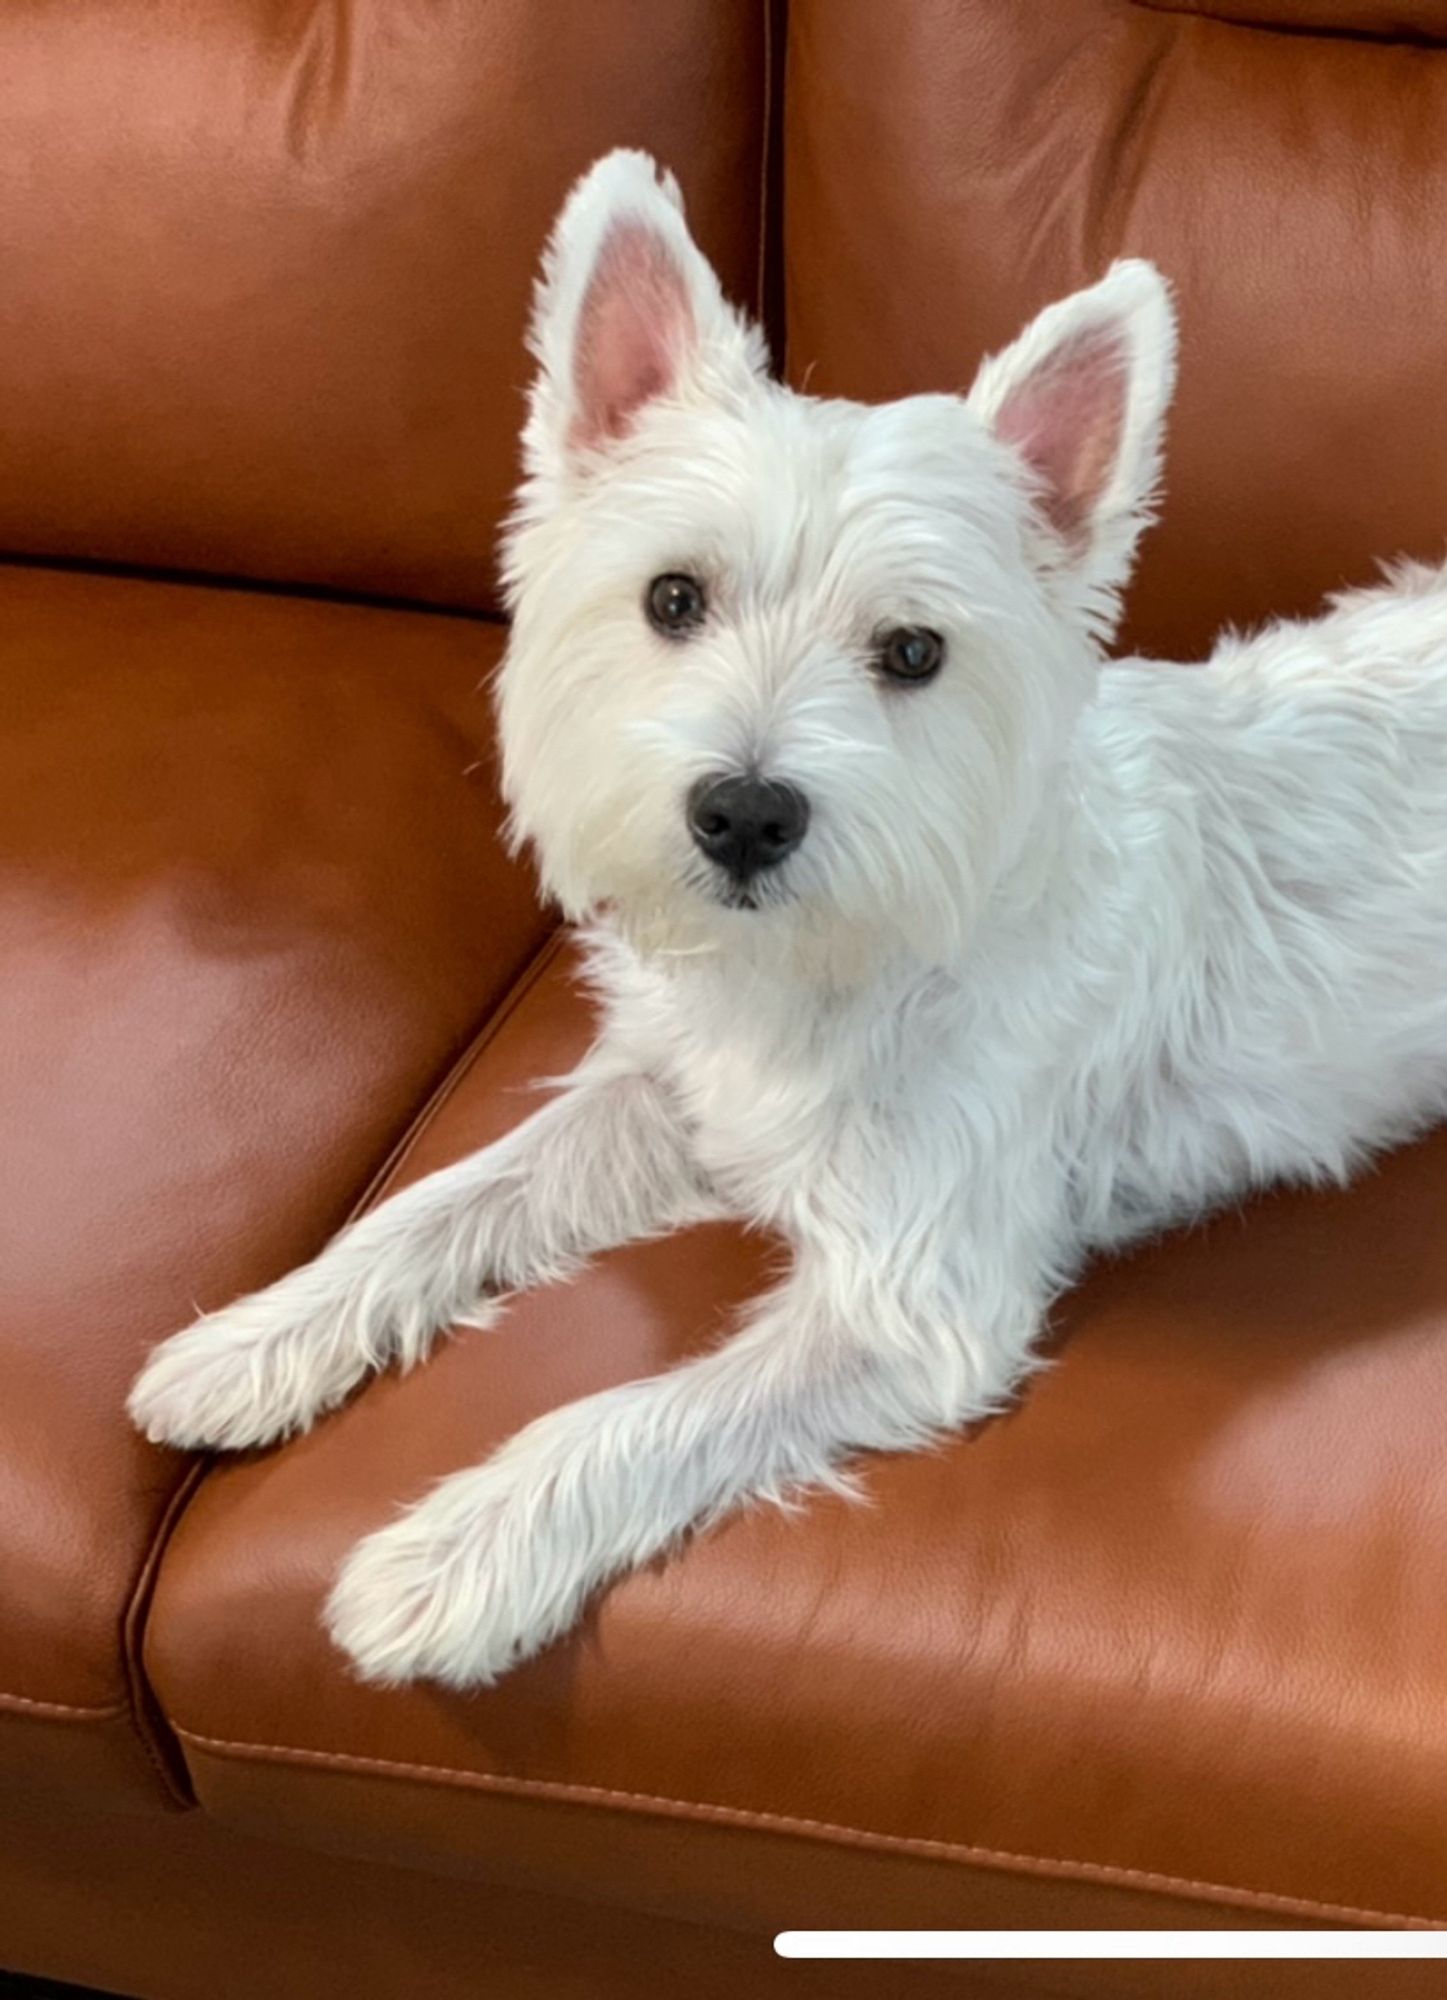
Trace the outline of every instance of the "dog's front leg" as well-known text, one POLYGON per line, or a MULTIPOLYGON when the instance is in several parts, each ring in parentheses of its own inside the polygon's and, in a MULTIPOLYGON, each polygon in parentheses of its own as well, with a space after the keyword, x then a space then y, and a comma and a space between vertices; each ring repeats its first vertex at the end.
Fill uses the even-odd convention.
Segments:
POLYGON ((565 1631, 601 1584, 665 1550, 686 1532, 752 1500, 775 1500, 809 1486, 843 1486, 842 1461, 853 1449, 905 1449, 999 1405, 1022 1370, 1037 1318, 1033 1285, 991 1285, 997 1304, 991 1327, 971 1326, 967 1303, 936 1286, 925 1292, 881 1261, 841 1263, 837 1253, 808 1256, 733 1341, 674 1371, 588 1397, 530 1424, 482 1466, 450 1477, 396 1522, 363 1542, 345 1564, 327 1610, 331 1634, 366 1679, 389 1683, 424 1678, 459 1687, 488 1684, 565 1631))
POLYGON ((691 1162, 686 1134, 666 1094, 653 1080, 617 1065, 604 1048, 586 1062, 559 1096, 498 1143, 406 1189, 345 1230, 317 1258, 266 1289, 207 1316, 156 1349, 134 1386, 128 1405, 134 1421, 153 1440, 191 1447, 235 1449, 262 1444, 304 1428, 346 1396, 367 1372, 395 1361, 409 1367, 424 1357, 438 1331, 454 1323, 482 1324, 495 1310, 497 1294, 560 1277, 588 1256, 622 1241, 662 1232, 718 1212, 691 1162))

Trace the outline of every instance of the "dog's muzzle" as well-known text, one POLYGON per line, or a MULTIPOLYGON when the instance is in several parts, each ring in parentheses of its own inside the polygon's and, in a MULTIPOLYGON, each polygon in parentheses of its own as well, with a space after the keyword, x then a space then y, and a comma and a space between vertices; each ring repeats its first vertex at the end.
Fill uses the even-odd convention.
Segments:
POLYGON ((733 883, 742 886, 763 871, 776 867, 800 846, 807 830, 810 812, 807 797, 791 784, 751 776, 715 776, 702 779, 692 787, 687 797, 686 814, 690 834, 700 853, 725 871, 733 883))

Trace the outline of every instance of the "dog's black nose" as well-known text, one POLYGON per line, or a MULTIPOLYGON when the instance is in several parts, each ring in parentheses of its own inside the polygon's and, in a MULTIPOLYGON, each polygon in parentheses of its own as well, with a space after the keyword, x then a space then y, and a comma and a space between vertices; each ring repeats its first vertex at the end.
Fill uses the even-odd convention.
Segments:
POLYGON ((756 777, 726 776, 701 779, 688 793, 687 819, 694 842, 704 855, 724 868, 736 881, 743 882, 761 870, 778 865, 800 845, 808 825, 809 807, 806 797, 792 785, 756 777))

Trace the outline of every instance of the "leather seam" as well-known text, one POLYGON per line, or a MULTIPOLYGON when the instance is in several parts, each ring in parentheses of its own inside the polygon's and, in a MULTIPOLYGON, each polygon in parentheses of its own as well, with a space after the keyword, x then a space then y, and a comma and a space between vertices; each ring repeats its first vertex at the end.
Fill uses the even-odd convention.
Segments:
MULTIPOLYGON (((166 1760, 163 1741, 151 1726, 147 1695, 155 1705, 155 1714, 166 1722, 159 1698, 144 1670, 143 1658, 148 1619, 149 1599, 166 1550, 195 1490, 203 1483, 212 1461, 205 1454, 198 1456, 174 1492, 147 1545, 126 1606, 123 1627, 128 1699, 108 1710, 70 1712, 128 1717, 169 1798, 185 1808, 196 1803, 166 1760)), ((554 929, 532 955, 505 994, 428 1097, 351 1206, 346 1222, 354 1220, 384 1194, 425 1131, 560 951, 564 933, 554 929)), ((30 1703, 32 1709, 47 1705, 30 1703)))
POLYGON ((350 1224, 372 1207, 391 1186, 420 1141, 481 1058, 560 953, 567 934, 560 928, 550 933, 512 983, 511 987, 422 1106, 354 1203, 343 1226, 350 1224))
POLYGON ((771 152, 771 130, 774 111, 773 0, 763 0, 762 10, 763 42, 762 115, 756 285, 756 312, 759 325, 764 327, 767 317, 767 282, 768 272, 771 152))
POLYGON ((68 1704, 35 1698, 0 1690, 0 1710, 17 1710, 51 1719, 81 1720, 98 1722, 119 1719, 128 1713, 128 1704, 123 1701, 104 1704, 68 1704))
POLYGON ((173 1723, 177 1736, 192 1747, 225 1755, 408 1778, 421 1778, 512 1797, 619 1806, 773 1832, 816 1835, 859 1846, 1005 1868, 1050 1871, 1109 1886, 1145 1888, 1157 1893, 1197 1895, 1285 1913, 1307 1913, 1348 1923, 1431 1929, 1444 1928, 1440 1919, 1355 1908, 1267 1890, 1244 1888, 1105 1863, 1022 1854, 919 1836, 896 1835, 803 1817, 555 1780, 514 1778, 489 1773, 289 1745, 269 1745, 216 1737, 173 1723))
POLYGON ((241 571, 211 571, 96 557, 68 556, 5 549, 0 552, 0 570, 30 570, 86 578, 215 591, 394 614, 452 620, 501 628, 507 622, 495 603, 475 604, 415 598, 388 593, 373 595, 338 586, 293 579, 253 576, 241 571))
POLYGON ((1363 42, 1381 47, 1429 50, 1443 48, 1440 38, 1423 35, 1379 32, 1366 28, 1354 29, 1221 15, 1211 10, 1207 0, 1202 4, 1188 4, 1188 0, 1128 0, 1138 10, 1186 21, 1200 21, 1216 27, 1249 31, 1253 33, 1350 44, 1363 42))
POLYGON ((203 1483, 210 1463, 206 1456, 198 1456, 187 1469, 154 1527, 133 1582, 122 1621, 122 1648, 131 1723, 168 1797, 180 1808, 191 1808, 196 1802, 187 1787, 189 1776, 182 1751, 167 1730, 159 1702, 144 1670, 144 1649, 150 1602, 163 1557, 196 1489, 203 1483))

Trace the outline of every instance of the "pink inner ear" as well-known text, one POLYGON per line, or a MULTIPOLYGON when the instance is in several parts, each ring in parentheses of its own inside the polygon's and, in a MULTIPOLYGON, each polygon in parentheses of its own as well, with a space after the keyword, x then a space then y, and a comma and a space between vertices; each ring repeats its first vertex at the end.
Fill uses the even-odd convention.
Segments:
POLYGON ((626 218, 613 224, 601 245, 579 312, 575 335, 573 364, 576 405, 569 443, 585 449, 625 435, 642 406, 675 386, 683 355, 694 333, 693 312, 684 274, 666 242, 640 219, 626 218))
POLYGON ((995 422, 996 434, 1019 450, 1040 479, 1040 504, 1050 524, 1072 549, 1080 551, 1088 540, 1092 519, 1105 493, 1121 451, 1126 411, 1128 349, 1120 327, 1106 325, 1085 329, 1065 340, 1008 393, 995 422))

